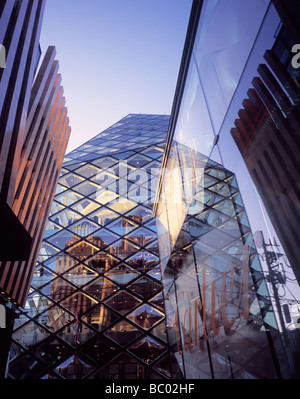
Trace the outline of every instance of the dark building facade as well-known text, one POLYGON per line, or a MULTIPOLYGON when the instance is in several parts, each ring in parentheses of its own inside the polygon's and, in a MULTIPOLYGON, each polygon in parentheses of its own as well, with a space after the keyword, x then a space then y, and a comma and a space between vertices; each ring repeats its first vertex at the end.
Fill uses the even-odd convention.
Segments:
POLYGON ((299 378, 299 288, 298 279, 299 223, 299 72, 292 64, 292 46, 299 41, 299 4, 295 1, 250 1, 232 0, 211 2, 194 0, 172 112, 154 210, 156 215, 168 338, 173 360, 171 374, 181 378, 236 379, 299 378), (295 312, 293 325, 290 310, 293 306, 295 312))
POLYGON ((2 337, 1 376, 3 376, 6 363, 4 346, 8 345, 15 310, 25 304, 39 248, 42 240, 60 169, 70 133, 70 129, 60 76, 58 72, 58 63, 55 59, 55 47, 49 47, 38 69, 41 56, 39 41, 42 19, 45 5, 45 1, 2 1, 0 7, 0 41, 5 51, 5 65, 1 65, 0 73, 0 216, 2 225, 0 243, 0 291, 1 303, 6 306, 6 328, 1 330, 2 337))
POLYGON ((152 209, 169 120, 169 116, 149 115, 129 115, 70 153, 65 157, 33 277, 27 301, 14 326, 10 360, 9 377, 19 379, 107 379, 168 378, 170 374, 168 350, 155 218, 152 209))

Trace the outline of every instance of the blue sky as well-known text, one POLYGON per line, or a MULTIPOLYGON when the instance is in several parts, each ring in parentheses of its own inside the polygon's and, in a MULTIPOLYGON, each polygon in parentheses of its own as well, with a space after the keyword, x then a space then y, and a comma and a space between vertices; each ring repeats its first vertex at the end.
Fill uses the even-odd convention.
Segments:
POLYGON ((67 153, 130 113, 170 114, 171 110, 190 13, 192 0, 47 0, 41 34, 42 51, 45 52, 48 45, 55 45, 59 62, 72 131, 67 153))

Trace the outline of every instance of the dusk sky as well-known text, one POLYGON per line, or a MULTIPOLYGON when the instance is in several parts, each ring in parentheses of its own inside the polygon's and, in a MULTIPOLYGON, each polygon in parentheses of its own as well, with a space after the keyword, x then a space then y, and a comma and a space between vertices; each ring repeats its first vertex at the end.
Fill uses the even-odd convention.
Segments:
POLYGON ((69 152, 130 113, 170 114, 176 85, 192 2, 192 0, 47 0, 42 28, 41 43, 43 54, 49 45, 55 45, 67 104, 72 132, 67 152, 69 152))

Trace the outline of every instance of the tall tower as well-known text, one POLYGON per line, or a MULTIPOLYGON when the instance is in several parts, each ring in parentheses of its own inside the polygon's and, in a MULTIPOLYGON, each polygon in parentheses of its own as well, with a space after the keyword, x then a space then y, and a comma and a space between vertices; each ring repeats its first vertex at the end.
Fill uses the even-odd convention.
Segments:
POLYGON ((67 155, 64 161, 25 309, 15 323, 9 373, 14 378, 65 378, 69 379, 132 378, 167 378, 169 361, 166 338, 166 330, 155 219, 152 212, 152 206, 169 120, 169 116, 147 115, 129 115, 67 155))

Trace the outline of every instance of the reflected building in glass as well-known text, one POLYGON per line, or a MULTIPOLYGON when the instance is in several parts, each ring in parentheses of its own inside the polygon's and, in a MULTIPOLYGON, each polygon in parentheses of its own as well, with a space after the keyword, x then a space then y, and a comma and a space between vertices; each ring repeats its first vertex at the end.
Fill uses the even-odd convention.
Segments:
POLYGON ((169 120, 169 116, 143 115, 129 115, 66 156, 60 176, 25 308, 16 322, 14 327, 9 374, 12 378, 65 378, 69 379, 134 378, 168 378, 170 374, 163 299, 156 228, 152 209, 169 120))
POLYGON ((299 378, 300 341, 299 332, 299 272, 298 256, 299 246, 299 199, 297 186, 299 181, 299 71, 291 65, 293 44, 300 42, 299 30, 299 5, 294 1, 274 1, 206 0, 194 1, 175 95, 154 210, 156 216, 169 345, 172 355, 171 376, 180 378, 257 379, 274 378, 299 378))

